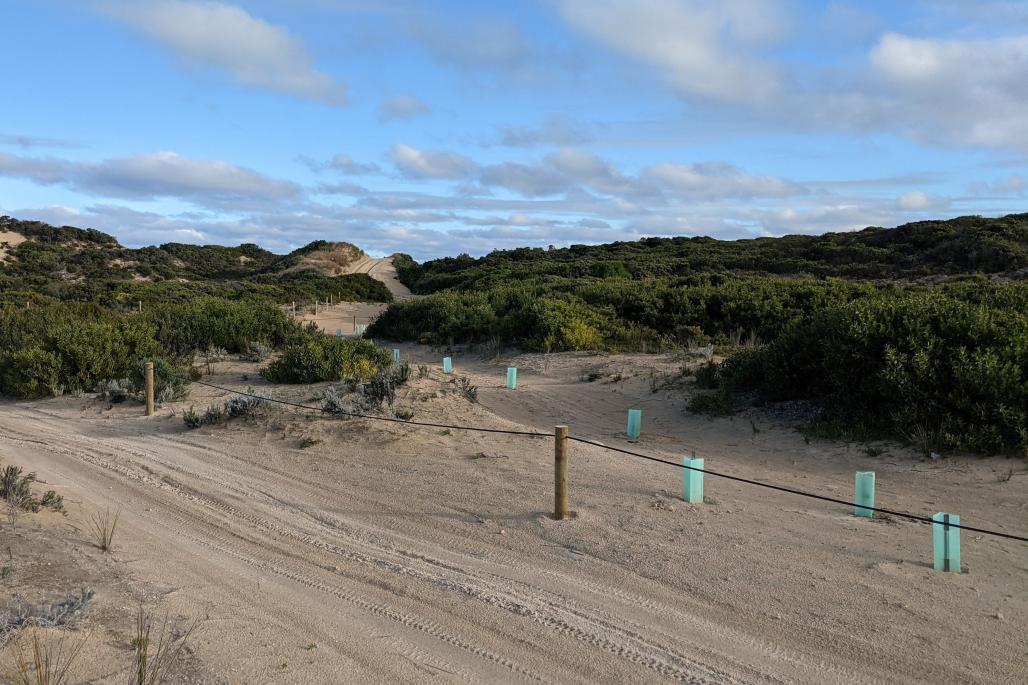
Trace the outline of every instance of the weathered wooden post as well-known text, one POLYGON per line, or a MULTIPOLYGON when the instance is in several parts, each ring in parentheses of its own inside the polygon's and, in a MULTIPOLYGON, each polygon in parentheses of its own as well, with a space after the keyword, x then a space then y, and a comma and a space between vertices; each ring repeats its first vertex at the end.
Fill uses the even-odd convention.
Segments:
POLYGON ((555 426, 555 495, 554 518, 559 521, 566 518, 569 512, 568 495, 568 457, 569 451, 568 438, 569 426, 555 426))
POLYGON ((154 416, 154 366, 153 362, 146 362, 145 367, 145 374, 146 416, 154 416))
POLYGON ((568 458, 569 452, 568 437, 569 427, 565 426, 555 426, 555 496, 554 519, 563 521, 569 514, 568 494, 568 458))

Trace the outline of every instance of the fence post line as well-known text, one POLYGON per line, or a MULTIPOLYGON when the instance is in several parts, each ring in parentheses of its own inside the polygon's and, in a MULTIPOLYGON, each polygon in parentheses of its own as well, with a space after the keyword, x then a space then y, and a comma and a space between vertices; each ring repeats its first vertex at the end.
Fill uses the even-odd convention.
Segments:
POLYGON ((145 382, 146 408, 145 410, 146 416, 154 416, 154 366, 153 362, 146 362, 145 367, 145 382))
POLYGON ((569 510, 568 499, 568 455, 569 451, 568 438, 569 426, 564 425, 555 427, 555 495, 554 516, 555 520, 564 520, 568 515, 569 510))

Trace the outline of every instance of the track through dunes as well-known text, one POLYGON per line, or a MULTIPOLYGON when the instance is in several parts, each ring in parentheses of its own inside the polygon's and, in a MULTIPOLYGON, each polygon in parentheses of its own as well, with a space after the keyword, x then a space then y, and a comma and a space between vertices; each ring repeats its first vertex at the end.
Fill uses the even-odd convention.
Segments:
MULTIPOLYGON (((179 614, 207 617, 194 641, 196 656, 223 682, 575 682, 814 683, 1015 681, 1023 666, 1028 549, 965 537, 965 576, 935 574, 925 566, 931 549, 927 527, 886 520, 857 520, 837 508, 708 481, 708 504, 693 507, 676 500, 681 478, 672 469, 633 462, 589 446, 572 447, 572 518, 552 521, 552 442, 546 439, 477 434, 330 418, 284 410, 259 423, 187 432, 172 411, 217 400, 221 393, 193 386, 193 398, 146 420, 135 405, 106 410, 90 400, 69 398, 1 406, 0 460, 30 467, 65 494, 73 517, 111 505, 124 505, 121 555, 134 579, 148 583, 179 614), (307 450, 296 446, 304 435, 323 440, 307 450), (980 638, 973 650, 960 651, 972 634, 980 638), (1006 620, 989 617, 999 607, 1006 620)), ((856 460, 844 447, 815 446, 798 455, 796 434, 766 424, 758 437, 743 423, 680 417, 672 401, 648 391, 644 366, 654 358, 523 355, 508 361, 522 368, 522 387, 513 394, 498 388, 503 364, 459 357, 457 370, 480 384, 480 404, 467 403, 438 371, 406 388, 397 402, 417 408, 419 420, 550 430, 553 421, 569 421, 579 432, 614 442, 627 405, 646 407, 642 450, 674 459, 686 440, 730 471, 771 480, 797 478, 811 488, 850 487, 856 460), (581 383, 578 375, 596 367, 612 373, 622 366, 639 370, 621 383, 581 383)), ((918 505, 933 496, 981 523, 1001 526, 1026 516, 1024 489, 986 480, 1001 460, 953 461, 939 469, 899 455, 878 466, 882 495, 918 505), (950 470, 981 483, 979 502, 961 501, 950 470)), ((212 381, 242 388, 253 381, 253 366, 231 362, 219 365, 212 381)), ((311 387, 274 388, 281 398, 310 402, 311 387)), ((431 352, 411 346, 404 353, 428 364, 431 352)))

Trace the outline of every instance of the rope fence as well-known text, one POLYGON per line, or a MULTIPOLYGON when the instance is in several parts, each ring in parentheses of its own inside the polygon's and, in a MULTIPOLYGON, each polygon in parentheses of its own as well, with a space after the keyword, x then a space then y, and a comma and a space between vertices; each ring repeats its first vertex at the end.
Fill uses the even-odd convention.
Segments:
MULTIPOLYGON (((686 459, 679 463, 570 434, 566 426, 557 426, 554 434, 535 431, 513 430, 464 425, 418 421, 324 408, 247 392, 203 381, 181 378, 182 380, 225 392, 309 411, 315 411, 332 415, 416 426, 484 433, 555 439, 555 519, 562 519, 568 517, 568 442, 572 441, 640 459, 682 469, 686 491, 693 494, 683 497, 686 501, 702 503, 703 479, 705 475, 816 500, 852 507, 860 516, 870 516, 875 513, 897 517, 932 526, 935 546, 935 569, 960 572, 958 531, 963 530, 1028 544, 1028 536, 961 524, 958 516, 940 513, 930 517, 875 506, 867 500, 855 502, 777 484, 764 482, 705 468, 702 459, 686 459), (690 484, 690 474, 695 476, 690 484)), ((146 376, 147 386, 147 415, 153 415, 153 372, 148 368, 146 376)), ((873 502, 873 474, 870 474, 872 481, 870 498, 873 502)), ((629 425, 631 434, 632 416, 630 412, 629 425)), ((869 474, 857 473, 858 483, 861 476, 869 474)), ((638 438, 638 422, 634 436, 638 438)), ((858 484, 858 499, 861 494, 858 484)))

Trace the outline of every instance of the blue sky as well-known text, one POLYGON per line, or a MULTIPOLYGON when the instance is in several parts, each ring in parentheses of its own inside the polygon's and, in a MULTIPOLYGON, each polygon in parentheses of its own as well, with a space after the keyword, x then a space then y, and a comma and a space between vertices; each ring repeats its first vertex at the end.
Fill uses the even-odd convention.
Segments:
POLYGON ((1028 1, 909 0, 904 2, 783 0, 524 0, 505 2, 319 0, 210 2, 201 0, 7 0, 0 9, 0 79, 5 97, 0 116, 0 214, 101 229, 127 244, 256 242, 280 253, 316 239, 352 241, 375 255, 403 251, 421 258, 522 246, 629 240, 652 235, 703 235, 732 238, 844 230, 965 214, 997 215, 1025 211, 1028 201, 1028 1))

